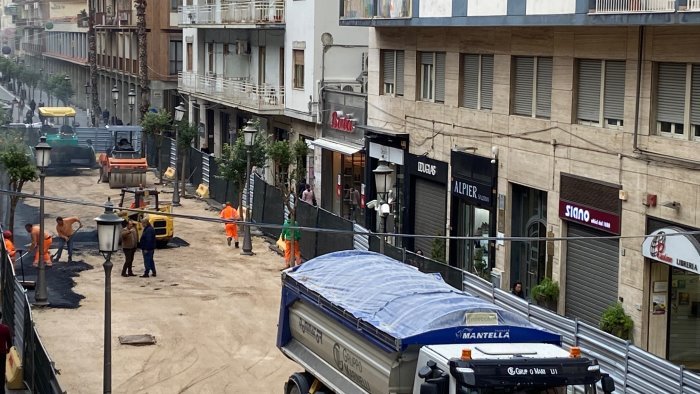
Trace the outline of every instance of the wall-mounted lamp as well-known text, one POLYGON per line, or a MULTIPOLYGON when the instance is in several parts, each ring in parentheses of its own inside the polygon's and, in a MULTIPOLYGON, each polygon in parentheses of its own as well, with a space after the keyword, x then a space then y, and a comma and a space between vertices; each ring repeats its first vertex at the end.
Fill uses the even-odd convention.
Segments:
POLYGON ((664 207, 670 208, 675 210, 679 210, 681 207, 681 203, 677 201, 665 201, 660 204, 660 205, 664 207))
POLYGON ((492 158, 491 163, 494 164, 495 164, 498 158, 499 151, 499 147, 497 146, 492 146, 491 150, 492 154, 492 158))

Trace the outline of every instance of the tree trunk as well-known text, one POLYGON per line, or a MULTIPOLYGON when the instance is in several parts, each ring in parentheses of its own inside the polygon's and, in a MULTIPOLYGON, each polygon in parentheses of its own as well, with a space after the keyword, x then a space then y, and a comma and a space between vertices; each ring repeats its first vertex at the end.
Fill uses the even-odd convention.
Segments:
POLYGON ((163 172, 165 172, 161 169, 162 165, 162 144, 163 138, 162 134, 158 134, 154 136, 157 138, 156 146, 157 162, 159 177, 159 184, 162 185, 163 183, 163 172))
MULTIPOLYGON (((181 186, 179 192, 180 192, 180 196, 184 198, 186 193, 185 192, 185 187, 187 176, 187 172, 189 171, 186 171, 187 165, 187 155, 182 154, 182 169, 180 179, 181 177, 181 186)), ((178 149, 180 149, 179 147, 178 145, 178 149)))
POLYGON ((15 216, 16 207, 19 201, 19 197, 17 196, 11 196, 10 198, 9 223, 9 228, 14 234, 15 216))
POLYGON ((138 49, 139 71, 139 84, 141 91, 141 97, 139 109, 140 117, 139 119, 141 120, 150 107, 150 90, 148 80, 147 38, 146 23, 146 14, 147 0, 136 0, 135 5, 137 12, 137 37, 138 49))
POLYGON ((98 94, 98 86, 96 56, 96 43, 95 20, 95 11, 94 0, 89 0, 88 36, 88 43, 89 47, 88 56, 91 98, 91 104, 92 110, 90 122, 93 127, 97 125, 96 122, 98 114, 99 101, 98 94))

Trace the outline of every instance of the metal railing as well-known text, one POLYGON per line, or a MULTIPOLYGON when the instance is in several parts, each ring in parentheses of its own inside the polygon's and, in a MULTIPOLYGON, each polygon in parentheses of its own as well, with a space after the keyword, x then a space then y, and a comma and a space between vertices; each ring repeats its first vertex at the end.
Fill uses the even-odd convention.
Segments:
POLYGON ((230 78, 206 76, 193 73, 184 72, 179 74, 178 79, 178 88, 184 92, 206 95, 234 105, 260 111, 284 111, 284 86, 260 85, 254 84, 246 80, 230 78))
POLYGON ((676 8, 675 4, 675 0, 596 0, 594 13, 599 14, 641 13, 656 12, 674 12, 676 8))
POLYGON ((243 0, 223 4, 203 5, 187 5, 179 7, 180 25, 205 24, 283 24, 285 21, 285 9, 284 0, 243 0))
POLYGON ((689 0, 687 6, 687 10, 690 11, 700 11, 700 0, 689 0))
POLYGON ((700 375, 656 356, 626 341, 604 332, 597 328, 574 319, 570 319, 540 307, 495 287, 490 283, 473 274, 464 272, 463 290, 490 301, 507 310, 520 314, 534 324, 560 334, 565 347, 579 346, 584 354, 597 359, 603 371, 610 374, 616 382, 616 392, 627 393, 700 393, 700 375))
POLYGON ((348 19, 390 18, 411 18, 411 0, 342 0, 342 7, 343 13, 341 18, 348 19))

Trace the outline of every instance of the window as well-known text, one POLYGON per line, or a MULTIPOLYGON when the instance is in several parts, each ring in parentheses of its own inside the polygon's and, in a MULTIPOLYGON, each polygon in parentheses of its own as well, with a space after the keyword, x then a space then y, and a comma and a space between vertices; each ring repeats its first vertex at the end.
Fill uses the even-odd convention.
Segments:
POLYGON ((551 113, 552 60, 552 58, 536 57, 514 57, 513 88, 513 104, 512 113, 525 116, 545 118, 549 118, 551 113))
POLYGON ((625 61, 589 60, 580 60, 578 64, 577 109, 577 119, 579 124, 591 125, 615 128, 623 126, 624 110, 625 78, 625 61))
POLYGON ((420 100, 425 101, 444 102, 445 84, 445 53, 427 52, 420 52, 418 57, 419 61, 420 95, 420 100))
POLYGON ((266 81, 266 47, 260 46, 258 49, 258 79, 259 85, 264 85, 266 81))
POLYGON ((182 41, 170 41, 169 60, 169 73, 172 75, 182 71, 183 66, 182 41))
POLYGON ((214 74, 214 44, 212 43, 208 43, 207 45, 208 61, 208 65, 207 69, 210 74, 214 74))
POLYGON ((381 79, 382 83, 381 90, 383 94, 388 95, 403 96, 404 92, 404 51, 388 50, 382 50, 381 53, 382 70, 382 75, 381 79))
POLYGON ((188 72, 192 72, 193 68, 193 44, 191 43, 187 43, 187 63, 186 67, 188 72))
POLYGON ((463 55, 462 64, 462 89, 461 106, 473 109, 492 110, 493 86, 493 65, 494 59, 492 55, 476 55, 469 54, 463 55))
POLYGON ((293 50, 294 71, 293 78, 293 88, 298 89, 304 89, 304 50, 293 50))
POLYGON ((695 65, 679 63, 659 63, 657 69, 656 114, 657 132, 662 135, 686 139, 692 138, 700 141, 700 65, 695 65))
POLYGON ((171 11, 178 11, 179 6, 183 5, 182 4, 182 0, 172 0, 170 1, 171 5, 171 11))

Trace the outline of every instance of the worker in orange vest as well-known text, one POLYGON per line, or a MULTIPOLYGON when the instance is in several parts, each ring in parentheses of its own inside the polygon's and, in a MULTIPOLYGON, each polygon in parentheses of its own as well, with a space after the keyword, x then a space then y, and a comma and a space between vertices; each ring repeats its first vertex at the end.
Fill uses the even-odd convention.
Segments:
POLYGON ((11 259, 14 261, 16 254, 16 250, 13 243, 12 238, 13 240, 13 235, 11 231, 7 230, 6 229, 3 233, 4 241, 6 250, 11 259))
POLYGON ((47 267, 48 266, 52 266, 52 261, 49 252, 52 242, 52 237, 48 232, 44 231, 43 238, 40 232, 40 226, 27 223, 25 226, 26 231, 31 234, 32 243, 31 244, 31 248, 35 250, 35 254, 33 264, 34 267, 37 267, 39 262, 39 242, 43 242, 43 259, 47 267))
MULTIPOLYGON (((235 248, 239 248, 239 244, 237 232, 237 223, 225 223, 225 231, 227 238, 227 245, 230 246, 233 238, 235 242, 235 248)), ((239 220, 240 218, 237 210, 233 208, 230 202, 226 202, 224 207, 220 213, 220 218, 227 220, 239 220)))

